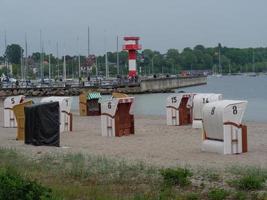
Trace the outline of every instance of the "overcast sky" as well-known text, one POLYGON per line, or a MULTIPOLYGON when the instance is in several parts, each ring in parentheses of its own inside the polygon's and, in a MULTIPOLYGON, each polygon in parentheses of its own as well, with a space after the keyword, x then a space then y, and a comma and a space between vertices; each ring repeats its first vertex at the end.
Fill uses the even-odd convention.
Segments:
POLYGON ((79 51, 83 54, 87 54, 87 27, 90 26, 91 44, 90 48, 92 53, 101 54, 105 52, 105 46, 108 51, 116 51, 116 36, 120 36, 120 48, 123 42, 121 37, 126 36, 138 36, 142 39, 140 42, 144 48, 149 48, 163 52, 170 48, 176 48, 180 50, 186 47, 193 47, 198 44, 202 44, 205 46, 216 46, 220 41, 223 46, 240 47, 244 47, 267 46, 267 28, 266 24, 267 18, 267 0, 0 0, 0 54, 2 54, 4 49, 4 32, 6 31, 8 44, 13 43, 18 43, 24 46, 25 33, 27 33, 29 52, 40 50, 40 31, 41 29, 46 52, 56 52, 56 43, 60 43, 60 56, 65 48, 65 54, 75 54, 79 51), (105 34, 106 36, 106 46, 105 43, 105 34))

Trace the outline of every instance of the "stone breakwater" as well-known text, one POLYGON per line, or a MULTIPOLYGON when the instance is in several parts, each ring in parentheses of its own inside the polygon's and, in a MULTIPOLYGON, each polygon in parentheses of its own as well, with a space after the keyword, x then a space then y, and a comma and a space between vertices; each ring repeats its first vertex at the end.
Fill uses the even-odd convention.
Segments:
POLYGON ((102 94, 110 94, 113 92, 120 92, 128 94, 156 93, 167 93, 174 92, 174 88, 180 88, 199 85, 207 84, 207 77, 189 77, 187 78, 163 78, 143 80, 140 83, 136 84, 122 86, 112 87, 111 86, 104 88, 105 87, 98 88, 100 87, 58 87, 26 88, 4 88, 0 89, 0 98, 3 98, 7 96, 19 95, 23 95, 31 97, 48 96, 76 96, 80 94, 84 90, 90 90, 99 92, 102 94))
POLYGON ((86 87, 66 88, 63 87, 59 88, 16 88, 4 89, 0 89, 0 98, 2 97, 3 98, 7 96, 23 95, 32 97, 47 96, 76 96, 80 94, 83 90, 90 90, 99 92, 102 94, 110 94, 113 92, 118 92, 130 94, 154 93, 160 93, 173 92, 173 90, 169 89, 153 91, 149 91, 143 92, 140 89, 140 87, 134 87, 114 88, 98 88, 86 87))

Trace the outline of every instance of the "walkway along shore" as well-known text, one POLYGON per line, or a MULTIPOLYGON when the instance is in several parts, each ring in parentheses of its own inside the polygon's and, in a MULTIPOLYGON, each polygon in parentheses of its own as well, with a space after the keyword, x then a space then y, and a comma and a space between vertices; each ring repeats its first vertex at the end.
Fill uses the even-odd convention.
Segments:
POLYGON ((155 93, 168 93, 173 92, 174 89, 179 88, 194 86, 200 85, 207 84, 207 76, 202 76, 198 77, 190 77, 176 78, 178 77, 170 78, 159 78, 143 80, 138 83, 134 84, 113 86, 104 86, 98 87, 94 86, 78 87, 80 86, 73 87, 69 86, 63 87, 51 87, 45 86, 47 87, 15 88, 0 88, 0 98, 3 98, 7 96, 18 95, 23 95, 31 97, 46 96, 75 96, 79 95, 81 91, 85 89, 88 90, 93 90, 101 93, 102 94, 110 94, 113 92, 120 92, 128 94, 132 94, 155 93))

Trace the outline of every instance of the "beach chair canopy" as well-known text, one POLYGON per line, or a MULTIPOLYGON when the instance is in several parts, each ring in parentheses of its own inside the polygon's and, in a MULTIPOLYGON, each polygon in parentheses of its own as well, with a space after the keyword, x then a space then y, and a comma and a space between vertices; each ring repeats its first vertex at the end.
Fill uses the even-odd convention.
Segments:
POLYGON ((90 92, 92 93, 88 93, 87 99, 89 100, 96 99, 101 99, 101 94, 98 92, 90 92))
POLYGON ((12 96, 5 98, 4 103, 4 107, 5 109, 10 108, 10 109, 15 105, 21 103, 25 97, 26 96, 20 95, 16 96, 12 96))
POLYGON ((112 95, 112 97, 117 98, 124 98, 128 97, 128 95, 123 93, 121 93, 113 92, 112 95))
POLYGON ((223 140, 224 138, 224 124, 227 123, 232 123, 236 125, 240 125, 241 124, 244 113, 247 106, 247 101, 231 100, 223 100, 221 101, 217 101, 210 103, 204 105, 203 110, 203 127, 207 138, 213 139, 216 140, 223 140))
POLYGON ((167 98, 166 107, 170 107, 176 109, 178 109, 180 105, 181 101, 184 97, 189 98, 187 104, 187 108, 192 107, 192 103, 194 95, 193 93, 177 93, 172 95, 171 95, 167 98))
POLYGON ((53 96, 49 97, 45 97, 41 99, 42 104, 44 102, 59 102, 60 109, 61 113, 63 110, 63 112, 70 113, 72 101, 72 97, 66 97, 56 96, 53 96))
POLYGON ((220 100, 222 100, 222 94, 206 93, 199 93, 195 95, 193 99, 193 119, 202 119, 202 111, 203 107, 205 104, 220 100))
POLYGON ((113 98, 108 100, 102 101, 101 106, 101 110, 102 114, 107 114, 113 117, 115 116, 117 110, 118 104, 123 103, 132 103, 131 106, 129 113, 132 114, 133 112, 133 107, 134 97, 127 97, 123 98, 113 98))

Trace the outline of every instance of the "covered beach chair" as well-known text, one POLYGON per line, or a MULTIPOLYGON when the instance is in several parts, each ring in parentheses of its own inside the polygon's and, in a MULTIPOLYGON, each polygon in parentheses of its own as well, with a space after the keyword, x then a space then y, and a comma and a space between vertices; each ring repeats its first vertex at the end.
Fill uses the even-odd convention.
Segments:
POLYGON ((240 153, 247 152, 247 127, 241 124, 243 116, 247 106, 247 101, 229 100, 223 100, 210 103, 204 105, 203 110, 203 136, 202 149, 203 151, 220 153, 221 154, 236 154, 240 153))
POLYGON ((79 98, 79 110, 80 116, 85 116, 89 115, 87 113, 87 100, 88 92, 83 91, 83 92, 80 93, 79 98))
POLYGON ((71 112, 72 98, 73 97, 50 96, 52 97, 45 97, 41 99, 41 102, 59 102, 60 121, 60 132, 68 131, 72 131, 73 125, 73 117, 71 112))
POLYGON ((202 111, 203 107, 205 104, 210 103, 216 101, 222 100, 222 94, 206 93, 199 93, 195 95, 193 101, 193 117, 192 128, 202 128, 202 111))
POLYGON ((89 92, 87 98, 87 115, 90 116, 97 116, 101 115, 101 104, 99 102, 101 99, 101 94, 98 92, 89 92))
POLYGON ((166 109, 167 125, 171 125, 178 126, 190 124, 192 123, 192 102, 195 94, 191 93, 176 93, 178 94, 174 94, 168 97, 166 103, 166 109))
POLYGON ((30 144, 39 146, 43 145, 48 146, 54 146, 59 147, 60 145, 60 114, 59 109, 60 111, 59 101, 54 101, 56 102, 47 102, 25 107, 25 144, 30 144))
POLYGON ((27 100, 23 102, 18 104, 13 107, 13 111, 16 118, 17 124, 17 135, 16 139, 19 140, 24 140, 25 136, 25 117, 24 108, 27 106, 32 105, 33 101, 31 100, 27 100))
POLYGON ((134 97, 130 97, 126 96, 125 97, 117 98, 113 98, 109 100, 103 101, 101 104, 101 120, 102 136, 114 136, 121 137, 119 136, 134 134, 134 120, 133 107, 134 97))
POLYGON ((21 95, 17 95, 19 96, 12 96, 5 98, 4 103, 4 127, 8 128, 12 128, 17 127, 17 122, 13 112, 12 108, 16 105, 23 102, 25 98, 25 96, 21 95))
POLYGON ((83 116, 96 116, 101 115, 101 105, 99 102, 101 99, 101 94, 98 92, 85 92, 85 91, 81 93, 79 97, 79 107, 80 115, 83 116))

